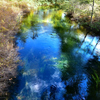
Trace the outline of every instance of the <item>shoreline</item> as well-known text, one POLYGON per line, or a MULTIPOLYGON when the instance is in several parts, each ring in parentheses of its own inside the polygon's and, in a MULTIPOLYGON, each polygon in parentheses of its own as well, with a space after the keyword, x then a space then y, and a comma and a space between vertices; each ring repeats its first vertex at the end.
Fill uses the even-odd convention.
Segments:
POLYGON ((92 7, 89 5, 93 5, 91 3, 86 5, 82 4, 83 5, 78 4, 80 5, 77 4, 74 9, 77 9, 73 11, 69 11, 71 10, 69 8, 66 12, 65 10, 66 17, 67 17, 72 21, 76 21, 74 22, 81 24, 79 25, 83 27, 88 31, 90 31, 93 35, 98 36, 100 36, 100 26, 99 28, 100 24, 100 19, 99 15, 100 15, 99 11, 96 9, 100 9, 99 8, 98 2, 95 2, 94 7, 94 11, 92 20, 92 24, 91 21, 92 7))
POLYGON ((13 3, 11 8, 11 3, 13 2, 7 1, 5 0, 4 2, 0 2, 0 3, 2 6, 0 8, 0 14, 1 12, 0 21, 0 38, 1 36, 0 41, 0 99, 6 100, 4 99, 6 99, 10 96, 9 89, 10 85, 16 84, 13 81, 14 78, 15 80, 18 74, 17 71, 17 67, 20 61, 20 58, 18 56, 17 47, 15 47, 15 42, 14 44, 15 37, 14 37, 19 30, 20 28, 20 23, 22 19, 23 16, 29 13, 30 13, 29 7, 28 6, 24 6, 24 8, 21 8, 14 6, 15 2, 14 1, 14 5, 13 3))

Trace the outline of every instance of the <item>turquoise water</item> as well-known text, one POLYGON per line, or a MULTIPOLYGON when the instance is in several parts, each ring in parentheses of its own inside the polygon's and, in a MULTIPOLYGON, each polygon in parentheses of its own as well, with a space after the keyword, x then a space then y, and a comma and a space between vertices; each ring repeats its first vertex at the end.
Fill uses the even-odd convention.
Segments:
POLYGON ((86 33, 85 29, 84 29, 74 22, 71 22, 68 18, 64 17, 64 12, 62 11, 48 10, 39 10, 41 11, 31 12, 27 17, 23 18, 21 29, 21 31, 17 34, 16 39, 17 37, 16 42, 19 48, 18 52, 23 64, 18 67, 21 71, 17 79, 18 83, 17 84, 12 91, 12 95, 10 99, 11 100, 98 100, 99 96, 99 82, 97 82, 97 80, 99 81, 99 70, 98 72, 100 65, 100 45, 99 43, 97 44, 99 37, 94 36, 90 35, 89 34, 85 35, 86 33))

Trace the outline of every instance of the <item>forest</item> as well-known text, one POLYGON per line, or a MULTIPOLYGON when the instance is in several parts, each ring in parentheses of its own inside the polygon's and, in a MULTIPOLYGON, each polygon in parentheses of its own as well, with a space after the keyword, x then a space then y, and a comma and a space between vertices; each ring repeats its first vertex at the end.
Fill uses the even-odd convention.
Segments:
POLYGON ((0 0, 0 100, 61 100, 100 100, 100 0, 0 0))

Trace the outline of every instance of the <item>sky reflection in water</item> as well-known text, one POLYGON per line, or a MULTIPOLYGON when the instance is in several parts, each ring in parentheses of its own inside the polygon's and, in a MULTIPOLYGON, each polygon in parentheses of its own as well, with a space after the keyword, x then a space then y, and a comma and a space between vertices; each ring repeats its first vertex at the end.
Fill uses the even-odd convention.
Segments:
MULTIPOLYGON (((19 48, 24 48, 20 50, 19 49, 20 56, 22 60, 25 64, 24 68, 24 72, 22 74, 23 79, 19 81, 21 84, 24 78, 25 82, 25 87, 21 89, 21 90, 16 97, 17 100, 67 100, 65 99, 72 100, 70 99, 77 100, 84 100, 88 97, 89 93, 90 92, 88 92, 91 81, 89 78, 87 69, 84 67, 86 67, 89 60, 91 57, 93 60, 93 54, 97 55, 97 50, 99 50, 100 49, 98 45, 97 45, 95 50, 93 53, 93 50, 97 41, 98 41, 98 37, 93 37, 89 35, 86 36, 85 40, 84 39, 85 35, 83 34, 77 34, 76 31, 79 27, 79 25, 74 26, 74 24, 72 24, 68 21, 66 25, 67 19, 63 17, 65 16, 63 15, 62 14, 63 19, 59 17, 55 18, 55 12, 52 12, 48 10, 49 11, 40 11, 33 14, 34 15, 31 14, 30 24, 27 24, 23 23, 24 27, 24 28, 21 29, 27 28, 27 25, 29 26, 27 30, 27 31, 19 33, 17 37, 17 41, 19 48), (32 25, 31 26, 32 22, 34 23, 34 18, 35 20, 38 16, 36 24, 32 25), (62 23, 57 26, 55 23, 62 23), (83 39, 84 41, 82 44, 83 39)), ((63 14, 63 12, 59 11, 59 13, 63 14)), ((19 83, 19 90, 21 86, 19 83)), ((28 21, 29 23, 29 19, 28 17, 28 21)), ((99 52, 98 54, 100 54, 100 50, 99 52)))

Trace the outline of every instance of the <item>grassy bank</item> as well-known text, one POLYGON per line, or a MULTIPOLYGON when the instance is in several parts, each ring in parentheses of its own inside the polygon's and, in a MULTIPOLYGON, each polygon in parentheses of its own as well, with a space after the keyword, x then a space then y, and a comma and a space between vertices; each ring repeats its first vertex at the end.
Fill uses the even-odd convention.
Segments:
POLYGON ((31 9, 32 9, 34 8, 30 5, 31 4, 26 2, 28 1, 23 1, 19 2, 16 0, 15 1, 3 0, 4 1, 0 1, 0 100, 5 98, 9 96, 9 91, 8 89, 10 84, 14 84, 13 79, 16 78, 17 74, 16 70, 18 65, 19 60, 17 51, 15 50, 17 49, 14 44, 14 40, 15 40, 14 36, 18 31, 19 29, 22 16, 26 14, 27 13, 29 13, 31 9))

